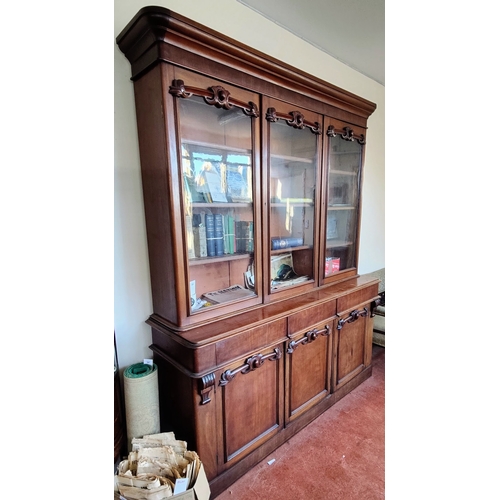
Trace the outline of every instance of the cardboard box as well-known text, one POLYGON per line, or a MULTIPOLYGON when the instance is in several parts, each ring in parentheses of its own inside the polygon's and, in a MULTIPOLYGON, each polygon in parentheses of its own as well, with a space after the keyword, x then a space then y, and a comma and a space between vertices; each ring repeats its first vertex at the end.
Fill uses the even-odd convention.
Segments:
MULTIPOLYGON (((205 473, 204 468, 202 463, 197 477, 197 479, 193 487, 185 492, 169 497, 169 499, 176 500, 209 500, 211 493, 208 480, 205 473)), ((153 490, 144 490, 144 498, 147 498, 147 494, 154 494, 153 490)), ((128 498, 118 494, 118 492, 115 492, 115 498, 121 499, 128 498)))
POLYGON ((177 500, 209 500, 211 494, 208 480, 205 473, 204 468, 202 463, 194 487, 180 494, 174 495, 170 498, 177 500))

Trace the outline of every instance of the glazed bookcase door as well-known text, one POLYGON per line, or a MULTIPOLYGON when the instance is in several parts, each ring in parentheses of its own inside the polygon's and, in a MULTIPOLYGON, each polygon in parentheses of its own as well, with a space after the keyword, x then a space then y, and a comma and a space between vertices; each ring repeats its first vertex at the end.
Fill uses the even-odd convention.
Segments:
POLYGON ((267 197, 266 202, 268 207, 267 234, 264 240, 268 250, 266 271, 264 275, 265 286, 269 295, 284 296, 296 293, 299 287, 312 287, 317 283, 316 264, 318 205, 316 197, 319 178, 318 174, 319 154, 321 143, 322 117, 314 113, 301 109, 289 104, 271 100, 264 100, 263 108, 266 112, 264 123, 266 128, 265 141, 268 146, 263 148, 267 154, 267 197))
POLYGON ((196 77, 177 71, 184 79, 176 78, 169 90, 176 97, 180 158, 181 166, 185 248, 186 253, 189 314, 194 315, 220 308, 224 310, 229 306, 241 308, 262 300, 257 276, 259 269, 256 235, 259 227, 256 211, 255 177, 256 173, 255 143, 258 124, 257 96, 209 79, 196 77))
POLYGON ((321 258, 321 267, 322 281, 330 281, 350 271, 355 272, 357 268, 361 180, 364 138, 364 130, 353 128, 340 122, 330 120, 325 122, 326 134, 326 156, 327 160, 326 191, 326 206, 323 230, 324 237, 321 258))

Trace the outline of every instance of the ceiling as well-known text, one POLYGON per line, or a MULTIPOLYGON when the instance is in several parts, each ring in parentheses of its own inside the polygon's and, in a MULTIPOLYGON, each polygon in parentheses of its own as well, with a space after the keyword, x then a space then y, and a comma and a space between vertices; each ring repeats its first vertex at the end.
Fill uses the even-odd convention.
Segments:
POLYGON ((237 0, 242 4, 250 8, 352 68, 379 83, 385 86, 385 0, 237 0))

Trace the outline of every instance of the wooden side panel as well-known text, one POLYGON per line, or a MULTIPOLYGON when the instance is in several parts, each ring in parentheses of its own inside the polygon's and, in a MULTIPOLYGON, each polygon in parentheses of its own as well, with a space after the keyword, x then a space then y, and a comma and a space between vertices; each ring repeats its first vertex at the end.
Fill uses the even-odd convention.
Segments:
POLYGON ((134 84, 137 122, 146 223, 153 303, 154 311, 173 323, 177 323, 177 309, 178 299, 175 285, 178 278, 178 268, 172 273, 171 263, 176 262, 175 253, 176 240, 173 236, 175 233, 172 206, 174 194, 172 189, 170 168, 168 152, 168 136, 164 111, 163 84, 159 66, 134 84))
POLYGON ((220 448, 219 461, 219 472, 233 465, 275 435, 283 425, 283 376, 282 347, 279 347, 279 359, 273 359, 275 352, 272 348, 256 355, 262 354, 267 357, 259 366, 246 372, 242 368, 250 358, 234 363, 218 373, 217 380, 221 381, 218 388, 219 407, 222 417, 219 423, 220 448), (224 383, 224 373, 235 374, 227 377, 228 382, 224 383))
POLYGON ((326 324, 321 323, 305 332, 295 336, 288 344, 286 359, 287 392, 285 397, 286 409, 286 421, 290 422, 329 395, 331 391, 330 381, 331 377, 331 351, 333 322, 331 321, 326 324), (314 337, 315 332, 320 332, 314 337))
POLYGON ((205 399, 201 394, 203 383, 202 379, 194 379, 181 372, 155 351, 153 358, 158 367, 159 396, 160 408, 160 424, 161 432, 174 432, 177 439, 186 440, 189 449, 197 452, 203 462, 206 473, 209 480, 217 475, 217 445, 215 433, 206 431, 206 429, 216 429, 216 406, 214 386, 215 377, 206 377, 205 389, 205 399))

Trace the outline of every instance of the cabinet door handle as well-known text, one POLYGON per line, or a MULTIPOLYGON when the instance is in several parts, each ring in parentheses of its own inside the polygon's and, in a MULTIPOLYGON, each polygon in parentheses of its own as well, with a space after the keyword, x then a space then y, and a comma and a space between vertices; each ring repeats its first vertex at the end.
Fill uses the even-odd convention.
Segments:
POLYGON ((300 345, 303 344, 307 344, 313 342, 320 335, 327 336, 331 334, 329 325, 325 325, 324 329, 320 330, 314 329, 307 332, 304 337, 299 340, 295 341, 291 341, 286 352, 290 354, 300 345))
POLYGON ((251 357, 246 360, 245 364, 234 370, 227 370, 221 375, 221 379, 219 382, 219 386, 224 386, 228 384, 239 373, 245 374, 250 372, 262 366, 265 360, 269 360, 273 361, 281 359, 282 353, 279 348, 275 348, 274 351, 266 355, 261 354, 257 354, 251 357))
POLYGON ((366 307, 361 310, 355 310, 351 312, 347 318, 339 320, 337 326, 337 330, 341 330, 345 323, 351 323, 355 321, 361 317, 365 317, 368 316, 369 312, 367 308, 366 307))

